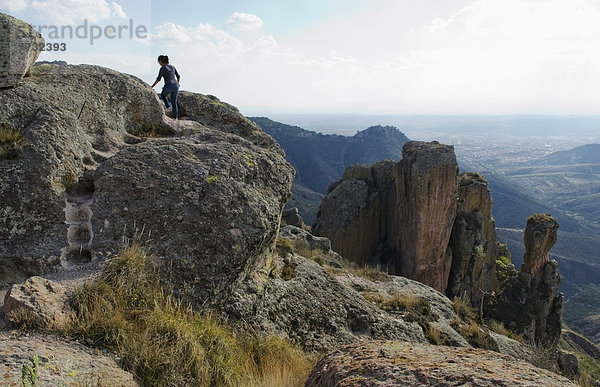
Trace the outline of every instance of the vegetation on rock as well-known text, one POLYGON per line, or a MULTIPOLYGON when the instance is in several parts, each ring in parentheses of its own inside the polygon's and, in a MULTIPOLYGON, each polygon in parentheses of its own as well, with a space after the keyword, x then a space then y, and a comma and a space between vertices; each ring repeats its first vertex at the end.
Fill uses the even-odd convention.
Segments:
POLYGON ((158 276, 152 266, 152 257, 136 244, 124 248, 120 254, 109 261, 104 271, 94 282, 88 283, 76 292, 74 302, 77 315, 72 334, 92 342, 96 345, 114 350, 122 360, 122 366, 136 375, 144 385, 213 385, 226 386, 297 385, 305 378, 313 363, 311 358, 285 341, 275 337, 253 338, 235 334, 232 330, 213 316, 196 312, 183 303, 175 299, 161 284, 158 276))
POLYGON ((20 154, 23 137, 21 133, 5 124, 0 124, 0 160, 8 160, 17 158, 20 154))

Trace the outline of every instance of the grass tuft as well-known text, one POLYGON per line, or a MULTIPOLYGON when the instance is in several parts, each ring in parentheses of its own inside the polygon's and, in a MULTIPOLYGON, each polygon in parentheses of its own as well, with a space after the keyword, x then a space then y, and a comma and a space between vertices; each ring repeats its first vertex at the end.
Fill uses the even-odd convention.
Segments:
POLYGON ((23 137, 21 133, 5 124, 0 124, 0 160, 11 160, 15 159, 19 157, 21 153, 21 148, 23 140, 23 137))
POLYGON ((464 321, 468 321, 471 320, 476 319, 477 315, 476 311, 470 306, 469 302, 464 299, 460 297, 455 297, 452 303, 452 307, 454 311, 458 316, 458 317, 464 321))
POLYGON ((170 295, 161 284, 158 275, 151 265, 151 257, 139 246, 133 245, 124 248, 118 256, 108 262, 106 268, 96 281, 86 284, 75 292, 74 303, 76 314, 72 335, 88 340, 92 340, 96 346, 109 348, 116 352, 122 360, 122 366, 134 374, 143 385, 154 386, 187 385, 209 386, 270 385, 270 380, 285 381, 284 385, 298 385, 304 380, 313 364, 313 360, 286 341, 278 338, 251 338, 237 335, 227 326, 209 314, 200 314, 170 295))

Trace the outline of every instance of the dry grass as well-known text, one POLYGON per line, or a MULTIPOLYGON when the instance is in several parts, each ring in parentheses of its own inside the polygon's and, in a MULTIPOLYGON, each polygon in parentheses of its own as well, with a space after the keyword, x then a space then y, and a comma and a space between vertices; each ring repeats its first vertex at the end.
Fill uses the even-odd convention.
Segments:
POLYGON ((38 315, 33 312, 29 309, 25 308, 19 308, 12 311, 5 316, 11 328, 23 331, 28 331, 35 330, 43 328, 43 324, 38 315))
POLYGON ((143 385, 156 386, 188 385, 207 386, 238 386, 242 385, 267 386, 279 382, 292 386, 302 383, 313 364, 313 359, 280 338, 250 338, 237 335, 227 326, 208 314, 199 314, 175 299, 164 290, 155 272, 150 265, 150 257, 139 247, 134 245, 123 249, 120 255, 109 262, 104 272, 95 282, 87 284, 76 292, 74 303, 77 313, 72 335, 92 340, 97 346, 111 348, 121 357, 124 368, 134 373, 143 385))
POLYGON ((498 322, 498 321, 493 320, 487 323, 487 325, 491 331, 507 337, 522 343, 525 343, 525 339, 520 335, 515 333, 510 330, 506 329, 506 328, 502 322, 498 322))
POLYGON ((429 342, 430 343, 434 345, 439 345, 441 342, 441 334, 439 330, 434 324, 430 323, 428 325, 429 329, 424 332, 424 333, 426 337, 429 342))
POLYGON ((386 273, 374 268, 369 268, 367 267, 359 269, 347 268, 339 268, 327 267, 327 269, 332 275, 339 276, 349 274, 366 279, 373 282, 392 282, 393 280, 391 276, 386 273))
POLYGON ((476 311, 470 306, 469 302, 464 299, 460 297, 455 297, 452 303, 452 307, 454 311, 458 316, 461 320, 468 322, 472 320, 476 319, 477 315, 476 311))
POLYGON ((292 241, 288 239, 284 238, 278 238, 276 242, 276 246, 277 250, 281 256, 294 253, 308 259, 312 260, 317 263, 321 266, 325 265, 325 254, 322 250, 318 249, 311 249, 309 245, 305 241, 301 240, 292 241))

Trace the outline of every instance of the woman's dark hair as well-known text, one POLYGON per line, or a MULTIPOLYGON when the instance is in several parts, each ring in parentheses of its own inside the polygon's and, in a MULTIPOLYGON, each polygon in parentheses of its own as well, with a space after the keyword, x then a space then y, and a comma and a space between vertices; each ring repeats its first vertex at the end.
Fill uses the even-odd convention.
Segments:
POLYGON ((167 55, 159 55, 158 60, 159 61, 164 63, 169 64, 169 59, 167 55))

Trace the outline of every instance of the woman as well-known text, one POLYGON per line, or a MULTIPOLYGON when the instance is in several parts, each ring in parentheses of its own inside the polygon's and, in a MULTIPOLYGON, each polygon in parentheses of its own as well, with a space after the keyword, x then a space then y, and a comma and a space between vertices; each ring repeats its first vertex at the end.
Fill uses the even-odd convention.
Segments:
POLYGON ((162 78, 164 78, 165 84, 160 95, 167 109, 172 106, 173 118, 177 120, 178 118, 178 110, 177 101, 178 97, 180 76, 175 67, 169 64, 169 58, 165 55, 160 55, 158 58, 158 63, 161 67, 159 71, 158 76, 152 87, 155 87, 162 78), (167 98, 170 94, 171 104, 167 98))

